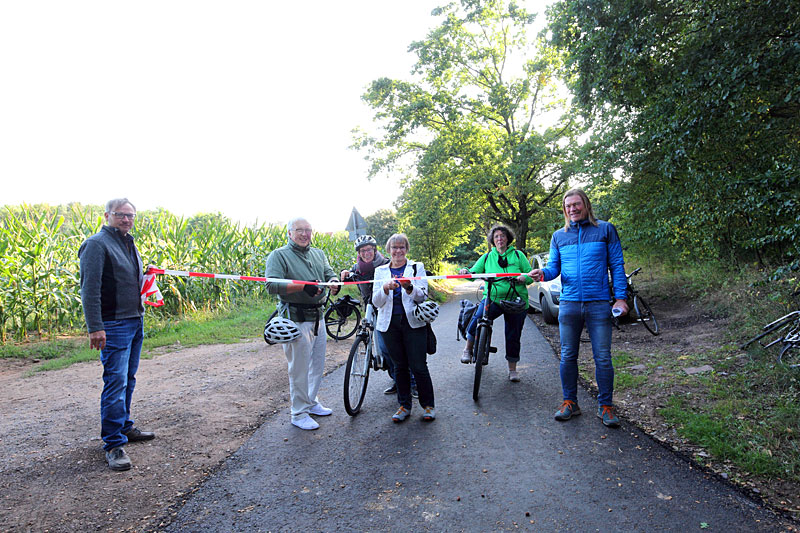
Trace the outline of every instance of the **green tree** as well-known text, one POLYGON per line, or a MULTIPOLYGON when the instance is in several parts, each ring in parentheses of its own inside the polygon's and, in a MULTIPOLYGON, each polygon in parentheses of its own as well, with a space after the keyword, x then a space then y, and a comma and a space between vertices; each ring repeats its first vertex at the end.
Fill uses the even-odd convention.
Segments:
POLYGON ((377 241, 379 250, 383 250, 385 244, 391 235, 399 231, 399 226, 396 212, 389 209, 380 209, 374 213, 365 217, 368 233, 374 237, 377 241))
POLYGON ((585 171, 614 196, 619 208, 615 212, 628 237, 658 249, 674 259, 707 258, 737 262, 757 260, 762 264, 798 263, 800 240, 800 53, 800 13, 794 0, 670 0, 561 0, 548 10, 553 45, 566 54, 567 79, 583 112, 592 119, 595 137, 586 147, 591 164, 585 171), (616 171, 624 178, 616 185, 608 185, 616 171))
MULTIPOLYGON (((559 97, 556 75, 561 57, 539 41, 530 42, 527 34, 534 17, 514 2, 463 0, 433 11, 444 20, 422 41, 412 43, 409 50, 418 56, 413 70, 414 82, 384 78, 374 81, 362 98, 375 110, 375 119, 383 128, 377 136, 359 134, 354 146, 365 151, 372 164, 370 176, 399 169, 414 169, 408 191, 399 201, 398 210, 404 211, 403 203, 409 201, 416 182, 429 182, 421 190, 449 191, 446 195, 464 198, 463 205, 485 206, 488 217, 514 228, 520 242, 525 244, 533 215, 556 210, 574 167, 565 163, 573 157, 577 137, 582 131, 579 120, 569 114, 566 101, 559 97)), ((453 226, 450 247, 470 228, 453 226)), ((462 216, 449 222, 468 224, 476 218, 462 216)), ((427 210, 438 204, 419 203, 418 208, 427 210)))

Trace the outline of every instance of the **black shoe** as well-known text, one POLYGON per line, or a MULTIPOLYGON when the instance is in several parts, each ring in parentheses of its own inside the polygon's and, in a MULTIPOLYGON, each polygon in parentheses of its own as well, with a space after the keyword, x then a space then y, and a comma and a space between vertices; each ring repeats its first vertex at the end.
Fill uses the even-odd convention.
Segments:
POLYGON ((396 394, 397 392, 397 387, 396 383, 393 383, 390 387, 384 390, 384 394, 388 394, 386 395, 392 394, 396 394))
POLYGON ((128 438, 128 442, 134 442, 145 441, 154 439, 155 435, 153 432, 144 432, 134 427, 128 432, 124 434, 128 438))
POLYGON ((418 391, 416 387, 412 387, 411 390, 411 394, 412 398, 419 398, 419 396, 418 391))
POLYGON ((105 452, 105 454, 108 465, 112 470, 119 471, 126 471, 131 468, 132 464, 130 459, 122 447, 121 446, 105 452))

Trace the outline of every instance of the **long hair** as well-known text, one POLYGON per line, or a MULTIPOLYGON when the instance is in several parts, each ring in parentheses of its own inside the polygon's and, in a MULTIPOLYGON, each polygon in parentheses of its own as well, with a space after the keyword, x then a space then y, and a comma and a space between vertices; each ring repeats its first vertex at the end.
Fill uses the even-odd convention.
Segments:
POLYGON ((588 220, 593 226, 598 226, 597 220, 593 213, 591 202, 582 188, 575 188, 567 191, 562 198, 562 210, 565 221, 564 230, 569 232, 570 226, 570 220, 565 207, 565 202, 568 196, 580 196, 587 211, 588 216, 588 220))

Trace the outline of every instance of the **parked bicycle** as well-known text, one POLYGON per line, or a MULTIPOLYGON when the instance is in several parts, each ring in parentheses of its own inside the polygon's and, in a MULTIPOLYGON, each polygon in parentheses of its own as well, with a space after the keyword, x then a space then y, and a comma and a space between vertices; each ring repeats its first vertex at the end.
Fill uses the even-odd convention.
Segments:
MULTIPOLYGON (((641 267, 626 275, 627 283, 627 301, 629 308, 635 312, 635 320, 642 323, 649 332, 654 335, 659 335, 659 326, 656 318, 649 305, 639 293, 632 283, 631 279, 641 271, 641 267)), ((619 321, 617 317, 614 317, 614 324, 619 330, 619 321)))
MULTIPOLYGON (((375 332, 376 309, 369 299, 366 303, 364 318, 358 326, 355 339, 350 351, 346 364, 343 391, 345 410, 351 417, 359 413, 364 400, 369 379, 370 370, 388 370, 388 363, 378 348, 375 332)), ((354 275, 346 279, 358 281, 360 277, 354 275)))
POLYGON ((796 368, 800 367, 800 310, 789 313, 768 324, 762 328, 762 332, 739 346, 743 349, 755 342, 766 349, 777 344, 781 345, 777 358, 779 364, 791 368, 796 368), (764 345, 761 340, 771 334, 776 334, 775 338, 764 345))
POLYGON ((330 296, 330 292, 328 290, 324 306, 325 310, 323 315, 326 330, 329 336, 336 340, 344 340, 352 336, 356 331, 361 321, 361 313, 359 300, 354 298, 349 295, 345 295, 333 301, 330 296))

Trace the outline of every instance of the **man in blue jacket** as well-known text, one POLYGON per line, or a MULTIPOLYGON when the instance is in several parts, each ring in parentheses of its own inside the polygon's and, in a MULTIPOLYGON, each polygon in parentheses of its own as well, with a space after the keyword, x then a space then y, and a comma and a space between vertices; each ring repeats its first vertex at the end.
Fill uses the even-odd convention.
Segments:
POLYGON ((136 382, 135 375, 138 369, 143 337, 143 303, 140 294, 143 276, 143 264, 130 232, 134 224, 137 209, 125 198, 111 200, 107 203, 104 216, 107 223, 99 232, 86 240, 79 249, 81 298, 92 349, 100 349, 104 384, 101 396, 101 431, 107 463, 112 470, 123 471, 131 468, 131 462, 123 447, 126 443, 154 439, 154 433, 138 430, 131 418, 131 401, 136 382))
POLYGON ((571 189, 565 193, 562 204, 565 226, 552 235, 549 260, 545 269, 533 269, 529 275, 535 280, 549 281, 561 275, 562 289, 559 307, 559 327, 561 342, 560 372, 564 402, 555 414, 555 420, 565 421, 581 413, 577 400, 578 357, 581 333, 585 324, 590 337, 595 364, 598 389, 598 416, 607 427, 619 427, 619 420, 612 402, 614 373, 611 356, 612 308, 621 315, 628 312, 626 300, 627 286, 622 249, 616 229, 612 224, 595 218, 589 199, 583 189, 571 189), (610 305, 609 270, 613 281, 615 303, 610 305))

